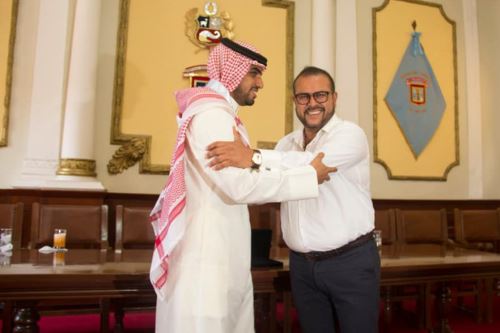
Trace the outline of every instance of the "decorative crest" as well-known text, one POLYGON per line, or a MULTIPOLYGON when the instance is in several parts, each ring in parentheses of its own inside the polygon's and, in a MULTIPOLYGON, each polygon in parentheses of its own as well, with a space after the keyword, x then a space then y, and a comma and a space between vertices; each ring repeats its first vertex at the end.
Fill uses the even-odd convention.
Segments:
POLYGON ((222 11, 218 16, 218 7, 215 1, 206 1, 204 8, 204 15, 198 15, 198 8, 193 8, 186 12, 185 33, 191 42, 200 48, 206 48, 219 43, 223 37, 231 39, 234 37, 234 25, 228 12, 222 11))
POLYGON ((146 140, 142 137, 133 137, 119 148, 113 155, 112 159, 108 163, 107 167, 110 174, 117 174, 121 173, 141 160, 146 152, 146 140))

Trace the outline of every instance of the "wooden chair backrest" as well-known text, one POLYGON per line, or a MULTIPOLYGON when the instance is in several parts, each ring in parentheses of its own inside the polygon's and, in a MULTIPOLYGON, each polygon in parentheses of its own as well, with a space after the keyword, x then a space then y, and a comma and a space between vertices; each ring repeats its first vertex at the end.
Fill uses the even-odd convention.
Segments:
POLYGON ((12 243, 14 250, 21 247, 23 212, 24 207, 23 203, 2 203, 0 206, 0 228, 12 228, 12 243))
POLYGON ((87 248, 108 249, 108 207, 105 205, 66 205, 44 204, 34 202, 32 208, 31 231, 30 248, 36 249, 46 245, 52 246, 54 229, 57 228, 67 229, 66 244, 66 248, 87 248))
POLYGON ((446 209, 409 210, 396 209, 396 214, 398 242, 402 244, 439 244, 443 245, 447 243, 448 239, 448 231, 446 209))
POLYGON ((476 210, 468 210, 454 209, 454 223, 455 237, 457 242, 475 246, 476 247, 485 250, 500 252, 500 208, 498 209, 476 210))
POLYGON ((149 219, 149 217, 152 207, 129 207, 121 205, 116 205, 116 231, 115 250, 119 251, 123 249, 153 249, 154 247, 155 235, 149 219))

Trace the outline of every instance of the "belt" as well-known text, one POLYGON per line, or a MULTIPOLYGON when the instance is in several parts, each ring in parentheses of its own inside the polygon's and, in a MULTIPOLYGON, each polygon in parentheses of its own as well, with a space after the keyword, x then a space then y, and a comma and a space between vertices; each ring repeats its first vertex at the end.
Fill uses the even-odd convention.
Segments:
POLYGON ((296 254, 310 261, 319 261, 341 255, 347 251, 360 246, 369 241, 374 239, 373 231, 370 231, 369 233, 362 235, 350 242, 338 248, 332 250, 326 251, 314 251, 303 253, 292 251, 296 254))

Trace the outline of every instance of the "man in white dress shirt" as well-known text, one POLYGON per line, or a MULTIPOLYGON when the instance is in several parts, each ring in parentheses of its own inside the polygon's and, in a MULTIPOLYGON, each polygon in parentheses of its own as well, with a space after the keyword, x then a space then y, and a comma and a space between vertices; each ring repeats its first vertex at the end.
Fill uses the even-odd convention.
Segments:
POLYGON ((167 333, 187 332, 248 333, 254 332, 253 293, 250 265, 250 227, 247 203, 261 203, 271 201, 293 200, 316 197, 318 193, 318 184, 328 178, 328 173, 334 171, 321 163, 321 154, 308 165, 286 170, 278 168, 260 169, 260 155, 254 151, 252 169, 227 168, 221 172, 217 172, 208 167, 205 158, 206 146, 216 140, 231 140, 234 126, 248 145, 247 134, 236 113, 238 106, 252 105, 259 89, 263 88, 262 75, 268 61, 251 46, 223 39, 222 43, 212 49, 207 64, 210 80, 206 87, 185 89, 176 93, 179 110, 178 118, 179 128, 176 147, 172 160, 169 179, 151 214, 156 239, 150 277, 158 297, 156 312, 156 332, 167 333))
MULTIPOLYGON (((338 171, 331 175, 331 179, 319 186, 319 197, 281 203, 281 225, 284 239, 290 250, 290 269, 292 292, 303 331, 307 333, 335 332, 335 326, 339 326, 342 333, 376 332, 378 328, 378 313, 380 260, 372 232, 374 228, 374 212, 370 194, 370 164, 368 142, 362 129, 353 123, 340 119, 335 113, 337 95, 332 77, 324 70, 314 67, 306 67, 298 74, 293 86, 296 115, 304 126, 279 140, 275 151, 262 151, 263 166, 294 167, 307 164, 316 153, 325 153, 324 164, 336 166, 338 171)), ((247 167, 250 151, 237 140, 231 143, 216 142, 209 146, 207 156, 213 159, 208 164, 218 171, 227 166, 247 167)))

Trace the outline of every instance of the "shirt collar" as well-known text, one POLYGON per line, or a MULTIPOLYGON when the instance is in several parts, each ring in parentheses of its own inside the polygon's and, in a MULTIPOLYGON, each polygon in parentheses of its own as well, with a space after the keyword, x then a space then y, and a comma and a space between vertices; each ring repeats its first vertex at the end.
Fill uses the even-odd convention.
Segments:
MULTIPOLYGON (((315 140, 318 135, 318 133, 323 132, 329 133, 333 128, 336 124, 338 124, 341 120, 335 113, 330 120, 323 126, 317 134, 315 138, 315 140)), ((292 138, 295 143, 300 147, 304 147, 304 137, 303 132, 304 128, 303 127, 299 130, 294 132, 292 138)))
POLYGON ((237 110, 239 106, 237 102, 232 98, 228 89, 219 81, 212 79, 210 79, 206 86, 207 87, 218 93, 223 96, 230 105, 234 112, 237 113, 237 110))

